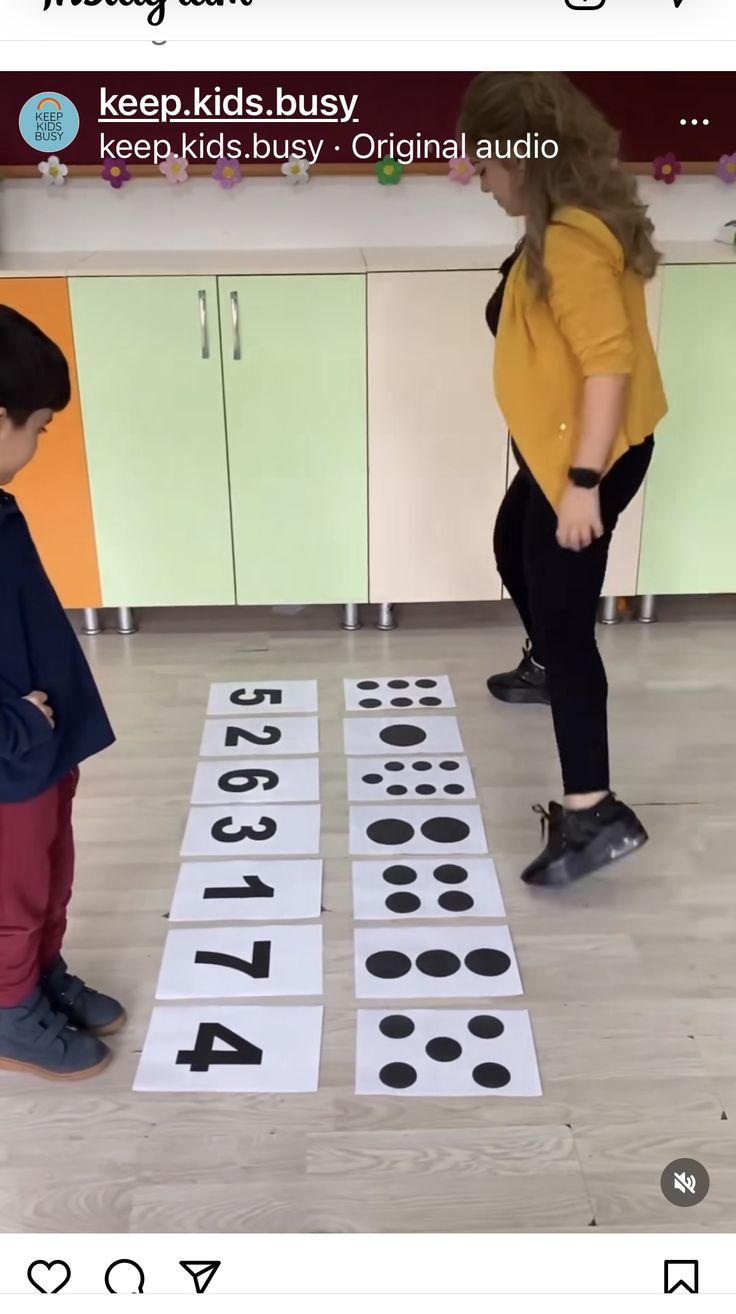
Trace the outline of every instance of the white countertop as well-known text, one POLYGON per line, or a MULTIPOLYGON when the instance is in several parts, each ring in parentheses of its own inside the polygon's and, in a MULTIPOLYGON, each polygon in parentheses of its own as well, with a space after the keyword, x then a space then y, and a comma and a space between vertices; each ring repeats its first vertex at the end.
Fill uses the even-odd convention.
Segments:
MULTIPOLYGON (((407 247, 392 248, 342 248, 330 249, 218 251, 152 251, 23 253, 0 253, 0 277, 14 278, 92 276, 195 276, 327 274, 495 270, 509 253, 509 247, 407 247)), ((665 264, 736 264, 736 247, 713 242, 676 242, 660 244, 665 264)))

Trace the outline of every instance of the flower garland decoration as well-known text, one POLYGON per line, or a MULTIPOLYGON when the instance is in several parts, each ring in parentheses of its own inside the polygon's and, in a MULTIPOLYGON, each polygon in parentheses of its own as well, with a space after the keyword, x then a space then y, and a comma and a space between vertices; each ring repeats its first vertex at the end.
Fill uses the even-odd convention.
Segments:
POLYGON ((718 176, 725 184, 736 184, 736 153, 722 155, 716 170, 718 176))
POLYGON ((240 165, 238 161, 222 157, 218 162, 212 174, 212 178, 218 183, 223 190, 231 190, 242 181, 242 175, 240 165))
POLYGON ((111 159, 106 159, 104 165, 101 175, 102 179, 110 184, 113 189, 120 190, 125 184, 131 180, 131 175, 126 162, 116 158, 111 159))
POLYGON ((655 179, 668 185, 674 184, 677 178, 682 172, 682 165, 672 152, 656 157, 653 163, 653 172, 655 179))
POLYGON ((189 180, 188 169, 188 161, 180 157, 173 155, 169 155, 159 166, 160 172, 165 176, 169 184, 176 185, 185 183, 189 180))
POLYGON ((404 165, 393 157, 385 156, 376 164, 376 170, 378 181, 381 185, 396 185, 400 183, 404 170, 404 165))
POLYGON ((281 168, 282 173, 291 184, 303 184, 309 181, 310 177, 310 168, 305 159, 292 154, 289 159, 281 168))
POLYGON ((69 172, 68 166, 60 161, 59 156, 53 155, 46 160, 39 162, 38 169, 42 177, 44 184, 48 186, 60 185, 64 185, 69 172))
POLYGON ((450 181, 464 186, 468 185, 476 174, 476 170, 474 165, 470 159, 463 157, 451 161, 449 166, 448 177, 450 181))

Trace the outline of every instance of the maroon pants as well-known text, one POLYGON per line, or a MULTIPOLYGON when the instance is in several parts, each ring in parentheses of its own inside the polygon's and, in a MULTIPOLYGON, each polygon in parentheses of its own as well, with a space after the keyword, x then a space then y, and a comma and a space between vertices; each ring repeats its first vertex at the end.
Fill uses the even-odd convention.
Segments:
POLYGON ((42 974, 54 964, 60 953, 66 928, 66 911, 71 895, 74 872, 74 847, 72 825, 72 808, 80 773, 76 769, 43 794, 25 803, 0 803, 0 1007, 14 1007, 34 990, 42 974))

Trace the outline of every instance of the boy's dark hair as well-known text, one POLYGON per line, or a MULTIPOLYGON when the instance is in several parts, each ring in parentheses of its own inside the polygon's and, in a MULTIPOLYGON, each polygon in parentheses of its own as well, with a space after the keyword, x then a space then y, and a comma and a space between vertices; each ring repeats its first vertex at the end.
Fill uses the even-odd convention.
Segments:
POLYGON ((0 407, 4 408, 13 424, 23 426, 34 412, 45 409, 55 412, 63 410, 70 402, 71 390, 68 364, 61 349, 30 320, 6 305, 0 305, 0 407))

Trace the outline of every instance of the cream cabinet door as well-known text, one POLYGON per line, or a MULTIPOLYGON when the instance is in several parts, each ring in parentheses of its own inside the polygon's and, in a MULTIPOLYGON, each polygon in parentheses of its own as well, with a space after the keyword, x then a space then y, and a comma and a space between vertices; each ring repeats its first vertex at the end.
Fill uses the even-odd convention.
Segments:
POLYGON ((485 325, 483 309, 498 279, 494 271, 441 271, 368 274, 368 369, 370 598, 378 602, 450 601, 500 599, 501 587, 493 559, 492 540, 494 520, 507 483, 507 432, 493 397, 493 340, 485 325))

